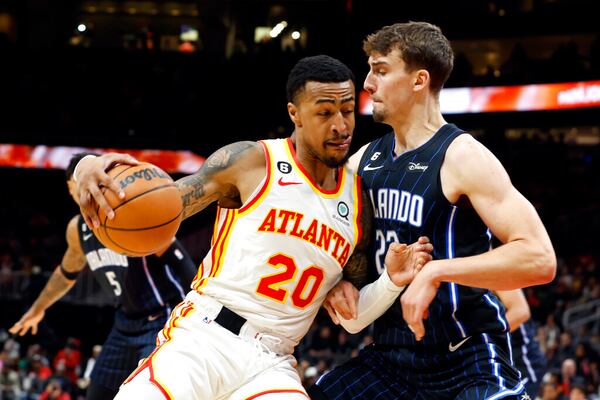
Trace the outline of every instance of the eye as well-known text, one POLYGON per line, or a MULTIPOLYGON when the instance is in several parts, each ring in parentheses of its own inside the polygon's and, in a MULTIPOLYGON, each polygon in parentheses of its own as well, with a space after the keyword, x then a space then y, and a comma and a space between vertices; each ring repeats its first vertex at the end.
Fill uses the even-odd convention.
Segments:
POLYGON ((378 69, 374 72, 377 72, 375 73, 381 76, 384 76, 385 75, 387 71, 386 71, 383 69, 378 69))
POLYGON ((354 109, 345 109, 341 111, 343 112, 341 113, 348 115, 352 114, 354 113, 354 109))
POLYGON ((318 114, 320 116, 327 116, 331 115, 331 112, 328 110, 321 110, 323 111, 319 111, 318 114))

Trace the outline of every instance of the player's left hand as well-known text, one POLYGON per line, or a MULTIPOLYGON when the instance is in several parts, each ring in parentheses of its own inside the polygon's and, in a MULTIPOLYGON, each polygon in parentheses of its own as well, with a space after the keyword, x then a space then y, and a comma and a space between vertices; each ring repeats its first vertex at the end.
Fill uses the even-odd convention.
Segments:
POLYGON ((342 279, 335 287, 330 290, 323 305, 328 312, 332 320, 338 326, 340 323, 338 315, 346 320, 355 319, 357 318, 357 307, 359 295, 358 289, 351 283, 342 279))
POLYGON ((430 271, 433 263, 429 263, 417 274, 412 282, 402 296, 400 300, 402 308, 403 317, 406 322, 418 341, 424 337, 425 331, 423 320, 428 316, 428 308, 435 297, 439 286, 433 279, 430 271))
POLYGON ((395 285, 400 287, 408 285, 414 278, 417 273, 422 269, 424 265, 432 259, 431 253, 433 250, 433 246, 430 242, 428 237, 422 236, 415 243, 408 245, 394 242, 390 244, 385 259, 386 270, 390 278, 395 285))

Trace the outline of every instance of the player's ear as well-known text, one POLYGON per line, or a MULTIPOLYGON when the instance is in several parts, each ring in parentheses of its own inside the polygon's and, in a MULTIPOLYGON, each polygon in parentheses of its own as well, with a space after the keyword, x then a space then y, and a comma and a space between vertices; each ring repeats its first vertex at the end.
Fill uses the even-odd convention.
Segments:
POLYGON ((414 83, 413 90, 416 91, 420 91, 422 90, 430 84, 430 75, 428 71, 424 69, 420 69, 414 72, 414 83))
POLYGON ((302 127, 302 122, 300 117, 298 108, 291 102, 290 101, 287 105, 288 113, 290 117, 290 118, 296 127, 302 127))

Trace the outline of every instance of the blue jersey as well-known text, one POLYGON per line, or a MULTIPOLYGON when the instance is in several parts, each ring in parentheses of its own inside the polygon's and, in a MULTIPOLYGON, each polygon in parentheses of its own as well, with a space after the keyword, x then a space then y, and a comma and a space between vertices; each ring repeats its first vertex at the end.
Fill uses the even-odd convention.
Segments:
POLYGON ((547 369, 547 361, 536 338, 536 325, 534 321, 530 319, 516 329, 512 334, 513 361, 515 366, 521 373, 523 377, 523 383, 526 385, 527 391, 530 395, 537 395, 542 382, 542 379, 547 369))
POLYGON ((153 255, 142 257, 127 257, 111 250, 102 245, 80 217, 78 223, 80 243, 86 257, 88 265, 101 287, 113 298, 115 303, 128 318, 135 318, 151 315, 163 311, 170 314, 170 309, 179 303, 184 297, 197 270, 191 258, 180 243, 176 240, 160 257, 153 255))
MULTIPOLYGON (((429 141, 417 148, 394 157, 395 135, 390 133, 372 142, 367 148, 360 161, 358 173, 370 196, 374 209, 375 242, 373 252, 372 277, 376 278, 383 270, 385 254, 391 242, 413 243, 421 236, 429 236, 434 248, 433 259, 446 259, 476 255, 489 251, 491 235, 485 225, 467 201, 451 204, 444 196, 441 185, 440 172, 447 148, 458 135, 466 134, 451 123, 440 128, 429 141)), ((451 283, 442 283, 429 309, 429 318, 424 321, 426 334, 422 341, 417 342, 403 319, 400 303, 396 302, 386 313, 375 322, 375 343, 383 345, 406 345, 422 347, 443 346, 480 333, 501 333, 509 331, 504 315, 504 307, 490 291, 451 283)))

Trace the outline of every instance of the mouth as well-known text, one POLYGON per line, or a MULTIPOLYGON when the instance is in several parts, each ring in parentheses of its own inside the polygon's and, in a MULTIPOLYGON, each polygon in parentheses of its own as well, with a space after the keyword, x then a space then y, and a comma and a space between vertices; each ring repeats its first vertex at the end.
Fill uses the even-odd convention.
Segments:
POLYGON ((326 142, 326 145, 337 149, 344 150, 348 149, 351 143, 352 136, 348 136, 346 139, 342 140, 331 140, 326 142))

